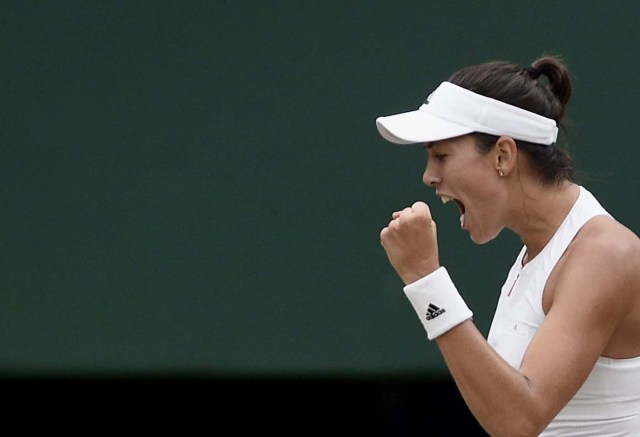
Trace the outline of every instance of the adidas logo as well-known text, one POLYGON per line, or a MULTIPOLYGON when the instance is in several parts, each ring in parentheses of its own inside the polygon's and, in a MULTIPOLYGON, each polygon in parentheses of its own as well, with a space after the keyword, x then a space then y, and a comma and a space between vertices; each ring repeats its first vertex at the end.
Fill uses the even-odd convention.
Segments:
POLYGON ((426 317, 426 320, 432 320, 447 311, 443 307, 442 309, 430 303, 428 306, 426 317))

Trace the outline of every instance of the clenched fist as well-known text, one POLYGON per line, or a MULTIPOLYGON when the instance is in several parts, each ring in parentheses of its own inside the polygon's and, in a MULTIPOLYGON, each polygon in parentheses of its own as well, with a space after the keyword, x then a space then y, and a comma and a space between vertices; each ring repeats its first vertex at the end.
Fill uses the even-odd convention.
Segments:
POLYGON ((423 202, 419 201, 401 211, 397 211, 392 214, 392 219, 387 226, 382 229, 380 233, 381 243, 386 252, 391 264, 405 284, 412 283, 434 271, 440 267, 439 260, 436 223, 433 221, 429 207, 423 202))

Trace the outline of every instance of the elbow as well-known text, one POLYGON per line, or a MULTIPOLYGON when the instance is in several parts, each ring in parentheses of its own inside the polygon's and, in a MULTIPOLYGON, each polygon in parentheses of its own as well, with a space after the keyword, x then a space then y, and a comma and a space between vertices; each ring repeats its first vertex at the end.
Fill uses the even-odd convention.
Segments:
POLYGON ((524 421, 515 421, 511 424, 503 424, 503 426, 496 426, 495 429, 485 429, 491 437, 538 437, 544 428, 530 422, 524 421))
POLYGON ((544 415, 537 414, 530 409, 518 408, 504 415, 500 415, 501 419, 484 428, 491 437, 536 437, 540 435, 548 425, 549 421, 545 419, 544 415))
POLYGON ((522 420, 520 424, 514 424, 514 425, 501 430, 495 434, 492 433, 491 435, 496 437, 500 436, 509 437, 538 437, 545 427, 543 425, 542 427, 536 424, 522 420))

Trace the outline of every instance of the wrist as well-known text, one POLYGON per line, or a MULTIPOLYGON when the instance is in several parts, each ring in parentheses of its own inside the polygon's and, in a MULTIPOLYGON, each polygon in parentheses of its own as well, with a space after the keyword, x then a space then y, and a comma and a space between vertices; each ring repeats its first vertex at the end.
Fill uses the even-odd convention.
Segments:
POLYGON ((440 267, 429 274, 405 286, 404 291, 417 314, 431 341, 468 319, 472 318, 473 314, 460 295, 452 281, 445 267, 440 267))
POLYGON ((399 275, 404 284, 407 286, 420 280, 430 275, 439 269, 442 266, 437 265, 425 267, 421 269, 417 269, 412 271, 404 272, 399 275))

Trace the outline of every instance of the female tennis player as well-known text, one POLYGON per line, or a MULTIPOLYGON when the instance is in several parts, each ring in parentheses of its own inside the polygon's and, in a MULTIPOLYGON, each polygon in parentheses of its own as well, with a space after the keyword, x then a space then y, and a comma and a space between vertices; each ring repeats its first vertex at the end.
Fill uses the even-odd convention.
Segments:
MULTIPOLYGON (((574 163, 557 137, 573 89, 569 72, 561 57, 544 56, 525 68, 509 62, 489 62, 460 69, 435 89, 419 109, 376 119, 381 137, 396 144, 424 144, 428 158, 423 180, 443 202, 453 202, 460 208, 460 225, 477 245, 491 241, 505 228, 517 233, 523 244, 502 286, 491 327, 486 340, 473 323, 472 314, 439 259, 437 227, 428 205, 421 201, 392 213, 391 220, 379 235, 390 262, 404 283, 404 291, 430 338, 436 342, 462 396, 481 426, 492 436, 640 436, 640 239, 629 229, 614 219, 587 189, 575 181, 574 163)), ((498 297, 492 290, 467 290, 466 293, 483 293, 492 300, 498 297)), ((604 147, 596 153, 610 153, 604 147)))

